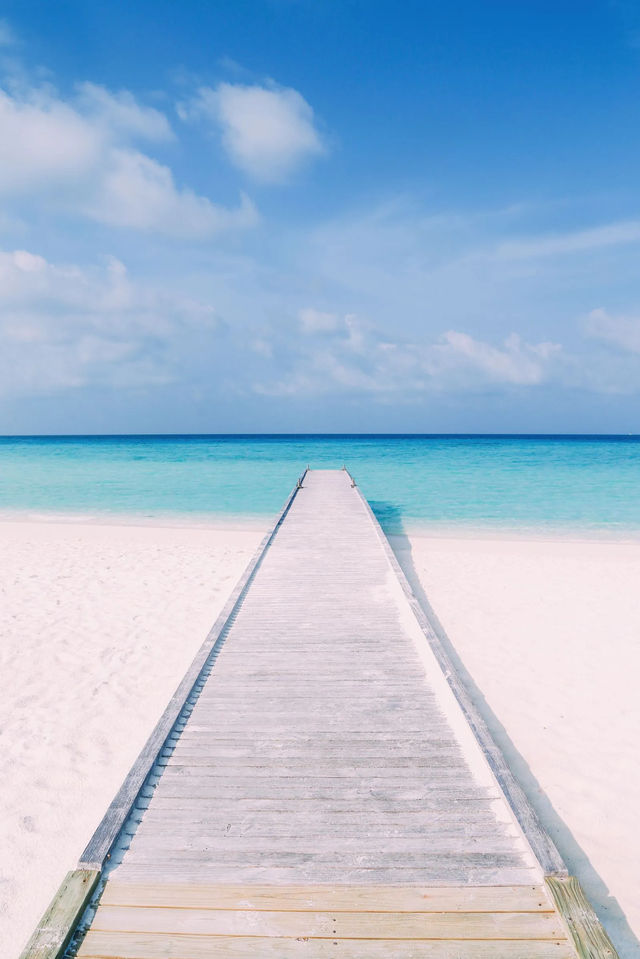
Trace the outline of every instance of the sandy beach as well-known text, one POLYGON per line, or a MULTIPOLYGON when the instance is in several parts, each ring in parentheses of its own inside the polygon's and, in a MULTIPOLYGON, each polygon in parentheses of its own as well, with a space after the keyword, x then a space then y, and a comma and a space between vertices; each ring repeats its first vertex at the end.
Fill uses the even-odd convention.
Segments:
POLYGON ((264 533, 260 530, 214 530, 7 522, 0 524, 0 732, 2 779, 0 810, 0 939, 6 959, 16 957, 67 870, 73 866, 264 533))
MULTIPOLYGON (((210 529, 6 522, 0 523, 0 734, 3 789, 0 804, 0 936, 7 959, 14 959, 67 869, 71 868, 263 534, 263 529, 210 529)), ((640 543, 427 536, 422 533, 392 539, 393 545, 422 602, 431 606, 453 645, 466 682, 537 811, 596 908, 623 959, 639 959, 640 909, 637 896, 640 847, 635 813, 640 803, 640 775, 636 760, 640 729, 640 697, 636 694, 640 661, 640 543)))
POLYGON ((640 770, 637 759, 640 736, 640 698, 637 693, 640 670, 640 544, 577 540, 445 538, 416 535, 394 540, 394 548, 425 608, 430 606, 449 639, 464 680, 540 818, 557 845, 572 874, 577 876, 623 959, 640 958, 640 837, 637 827, 637 811, 640 806, 640 770))

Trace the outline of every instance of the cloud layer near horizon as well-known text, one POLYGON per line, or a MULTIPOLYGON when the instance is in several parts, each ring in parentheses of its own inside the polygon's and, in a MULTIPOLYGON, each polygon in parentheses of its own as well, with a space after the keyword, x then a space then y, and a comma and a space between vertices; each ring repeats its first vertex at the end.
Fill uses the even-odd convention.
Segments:
POLYGON ((0 252, 0 333, 4 347, 0 356, 0 395, 48 395, 60 391, 84 389, 91 386, 133 389, 162 386, 186 371, 175 369, 174 357, 181 342, 194 330, 214 340, 221 324, 213 309, 208 305, 185 296, 181 297, 132 281, 124 265, 114 257, 85 268, 70 264, 56 264, 27 251, 18 250, 8 253, 0 252))

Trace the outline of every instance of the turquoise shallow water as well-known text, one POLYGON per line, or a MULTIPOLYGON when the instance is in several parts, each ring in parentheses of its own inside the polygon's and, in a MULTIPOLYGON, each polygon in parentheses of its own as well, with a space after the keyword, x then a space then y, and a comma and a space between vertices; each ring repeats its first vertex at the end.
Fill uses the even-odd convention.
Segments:
POLYGON ((357 436, 280 436, 60 437, 0 438, 0 511, 11 513, 181 518, 190 520, 273 516, 304 467, 339 467, 346 462, 389 533, 420 525, 447 528, 640 534, 640 437, 428 436, 357 436))

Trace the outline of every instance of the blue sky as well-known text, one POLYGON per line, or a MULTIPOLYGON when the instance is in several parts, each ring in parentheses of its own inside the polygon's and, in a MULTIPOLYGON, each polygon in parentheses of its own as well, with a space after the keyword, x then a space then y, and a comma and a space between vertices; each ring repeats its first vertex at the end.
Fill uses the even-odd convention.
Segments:
POLYGON ((636 2, 390 2, 375 0, 260 0, 112 3, 4 1, 0 31, 0 432, 522 431, 637 432, 640 417, 640 8, 636 2))

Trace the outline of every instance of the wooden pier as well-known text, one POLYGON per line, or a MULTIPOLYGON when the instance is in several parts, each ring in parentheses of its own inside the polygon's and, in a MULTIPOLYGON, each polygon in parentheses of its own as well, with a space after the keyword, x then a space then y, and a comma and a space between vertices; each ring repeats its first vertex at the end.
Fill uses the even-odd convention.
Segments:
POLYGON ((556 959, 616 957, 612 945, 516 783, 413 596, 373 515, 346 470, 307 472, 250 567, 80 861, 22 956, 34 959, 61 957, 73 933, 69 954, 86 959, 288 959, 292 957, 351 959, 556 959))

